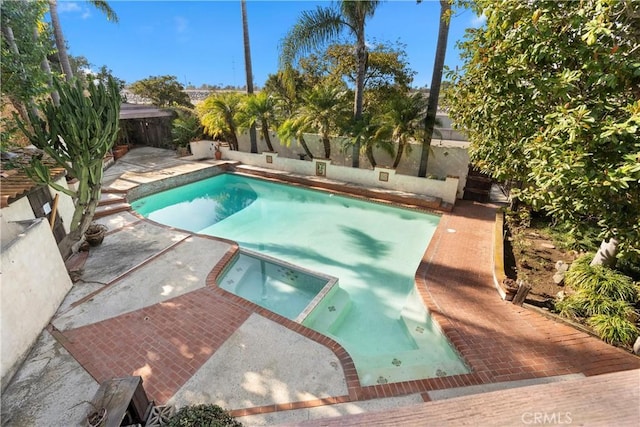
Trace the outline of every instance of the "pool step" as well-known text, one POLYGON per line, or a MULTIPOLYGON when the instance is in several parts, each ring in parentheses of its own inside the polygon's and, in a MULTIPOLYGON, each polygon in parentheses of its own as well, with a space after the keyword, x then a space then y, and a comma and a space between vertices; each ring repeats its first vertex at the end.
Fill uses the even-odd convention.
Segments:
POLYGON ((236 293, 236 287, 242 282, 245 277, 252 269, 253 263, 251 259, 246 257, 238 257, 229 268, 220 280, 219 286, 232 293, 236 293))
POLYGON ((332 294, 326 297, 302 323, 306 326, 319 331, 326 331, 333 333, 340 325, 348 313, 352 305, 352 302, 348 292, 336 285, 332 291, 332 294))
POLYGON ((468 373, 468 369, 458 360, 448 360, 433 349, 418 349, 372 356, 354 355, 358 369, 358 374, 361 382, 364 386, 428 378, 447 376, 468 373))

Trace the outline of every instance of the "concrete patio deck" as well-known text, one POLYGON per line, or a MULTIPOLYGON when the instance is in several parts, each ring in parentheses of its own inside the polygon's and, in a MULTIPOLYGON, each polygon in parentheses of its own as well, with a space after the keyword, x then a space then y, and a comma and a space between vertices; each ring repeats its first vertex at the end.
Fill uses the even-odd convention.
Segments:
MULTIPOLYGON (((585 383, 582 396, 566 384, 578 384, 584 377, 626 371, 601 381, 629 389, 629 384, 640 383, 640 358, 530 310, 500 300, 492 282, 492 236, 496 206, 459 201, 451 213, 444 213, 416 275, 416 285, 428 309, 472 370, 470 374, 362 387, 348 353, 335 341, 219 289, 214 280, 237 248, 235 243, 161 226, 128 212, 118 212, 99 219, 111 229, 102 245, 91 250, 82 275, 2 397, 2 425, 78 425, 89 408, 82 402, 90 400, 102 381, 115 377, 142 375, 148 396, 161 404, 217 403, 229 410, 247 425, 269 425, 372 412, 371 418, 347 417, 333 423, 368 424, 383 411, 398 423, 409 425, 430 420, 407 415, 425 412, 441 414, 458 404, 477 409, 463 418, 431 418, 438 424, 444 420, 452 426, 483 418, 482 403, 508 397, 508 391, 477 395, 489 391, 543 383, 520 392, 534 399, 550 395, 572 397, 564 411, 572 411, 574 424, 589 423, 589 411, 607 411, 606 399, 593 399, 600 382, 585 383), (439 406, 430 401, 469 393, 475 396, 454 399, 439 406)), ((212 167, 217 162, 175 157, 170 151, 145 147, 134 149, 105 172, 105 189, 125 191, 166 178, 212 167)), ((605 392, 632 407, 640 407, 638 393, 626 392, 616 396, 615 387, 604 387, 605 392)), ((527 408, 514 405, 504 408, 513 415, 509 424, 527 408)), ((609 421, 625 423, 629 418, 612 415, 609 421)))

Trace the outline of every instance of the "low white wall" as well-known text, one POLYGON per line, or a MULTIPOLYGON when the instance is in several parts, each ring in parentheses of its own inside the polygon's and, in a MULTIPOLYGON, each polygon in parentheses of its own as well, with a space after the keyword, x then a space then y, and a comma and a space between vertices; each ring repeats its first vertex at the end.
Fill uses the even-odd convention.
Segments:
MULTIPOLYGON (((445 202, 453 204, 458 196, 459 181, 457 177, 447 177, 443 179, 418 178, 418 177, 399 174, 393 169, 378 167, 374 169, 356 169, 351 167, 336 165, 330 160, 313 158, 313 161, 309 161, 282 157, 277 153, 252 154, 247 152, 230 150, 226 147, 222 147, 223 158, 240 162, 244 164, 309 176, 315 176, 320 175, 330 179, 368 186, 407 192, 442 198, 445 202), (320 174, 319 170, 324 170, 320 174)), ((204 153, 209 142, 203 141, 196 143, 192 143, 192 150, 200 150, 205 146, 204 153)))
POLYGON ((0 310, 1 330, 0 370, 3 390, 25 357, 43 329, 49 322, 72 285, 65 266, 47 221, 43 217, 35 220, 6 245, 2 244, 1 262, 2 274, 0 310))
MULTIPOLYGON (((313 161, 301 160, 299 155, 302 151, 278 145, 279 141, 274 134, 273 143, 277 152, 264 152, 260 154, 249 153, 249 146, 244 147, 240 143, 241 151, 233 151, 221 146, 222 159, 238 161, 244 164, 310 176, 316 176, 316 163, 320 161, 326 164, 325 176, 328 178, 363 185, 439 197, 447 203, 454 203, 463 196, 469 161, 466 144, 455 141, 434 141, 429 162, 428 175, 435 178, 420 178, 416 177, 420 158, 420 146, 415 146, 409 154, 413 159, 413 164, 407 160, 406 164, 414 169, 412 174, 402 173, 401 167, 396 170, 382 166, 371 167, 368 161, 361 160, 361 168, 354 169, 347 163, 348 153, 340 153, 340 144, 334 143, 337 152, 336 157, 340 157, 341 161, 335 162, 333 153, 330 160, 315 157, 313 161)), ((197 158, 212 158, 217 142, 210 141, 191 142, 191 151, 197 158)), ((318 146, 318 136, 308 136, 307 141, 311 147, 318 146)), ((388 154, 384 153, 389 160, 388 164, 393 163, 388 154)), ((241 141, 248 138, 243 134, 241 141)))

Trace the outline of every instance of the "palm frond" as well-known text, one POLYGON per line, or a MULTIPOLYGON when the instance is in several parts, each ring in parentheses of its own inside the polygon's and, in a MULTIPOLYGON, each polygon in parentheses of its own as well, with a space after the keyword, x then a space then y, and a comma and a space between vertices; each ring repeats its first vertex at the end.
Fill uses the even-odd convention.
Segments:
POLYGON ((281 42, 280 66, 284 69, 290 66, 296 62, 298 58, 323 45, 338 37, 345 27, 345 23, 338 9, 333 8, 318 6, 316 10, 302 12, 298 21, 281 42))
POLYGON ((119 22, 119 18, 115 12, 110 6, 107 1, 101 0, 89 0, 92 5, 106 16, 107 20, 117 23, 119 22))

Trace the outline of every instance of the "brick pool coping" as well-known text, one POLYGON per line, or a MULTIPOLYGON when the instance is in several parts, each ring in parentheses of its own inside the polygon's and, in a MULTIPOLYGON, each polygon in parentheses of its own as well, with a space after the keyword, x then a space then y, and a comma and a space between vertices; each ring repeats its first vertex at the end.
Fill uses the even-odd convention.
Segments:
MULTIPOLYGON (((451 212, 444 213, 416 272, 415 286, 434 319, 471 369, 473 373, 362 387, 359 381, 353 360, 342 346, 332 339, 243 299, 218 287, 215 281, 239 249, 235 242, 206 278, 206 287, 156 305, 94 324, 63 332, 52 331, 63 344, 99 382, 121 371, 123 366, 140 366, 134 363, 127 363, 128 354, 123 355, 121 360, 110 360, 98 366, 92 352, 104 348, 106 357, 118 339, 124 339, 125 344, 138 342, 155 343, 153 334, 166 327, 166 321, 153 324, 159 312, 170 312, 181 326, 179 334, 193 340, 207 339, 208 350, 184 367, 174 361, 163 366, 168 372, 166 377, 150 384, 150 394, 161 403, 170 398, 252 313, 256 313, 329 348, 341 361, 348 389, 348 395, 231 410, 232 415, 241 416, 420 393, 425 401, 429 399, 428 392, 434 390, 577 373, 591 375, 640 368, 640 359, 618 348, 612 347, 589 335, 524 308, 502 301, 494 288, 492 267, 493 247, 492 243, 496 206, 459 201, 451 212), (188 334, 189 326, 199 327, 202 322, 208 322, 222 332, 197 338, 188 334), (225 316, 200 317, 207 307, 203 302, 215 305, 225 316), (141 324, 151 329, 145 334, 130 334, 131 328, 139 328, 141 324), (175 306, 185 307, 177 313, 175 306)), ((167 333, 162 339, 166 350, 178 360, 183 357, 168 346, 176 338, 167 333)), ((398 203, 392 200, 385 203, 434 212, 423 207, 398 203)), ((322 182, 314 182, 314 187, 322 187, 322 182)), ((300 178, 299 186, 309 184, 300 178)), ((130 355, 144 360, 144 355, 130 355)), ((325 190, 335 192, 335 186, 325 190)), ((289 177, 286 182, 297 179, 289 177)))

